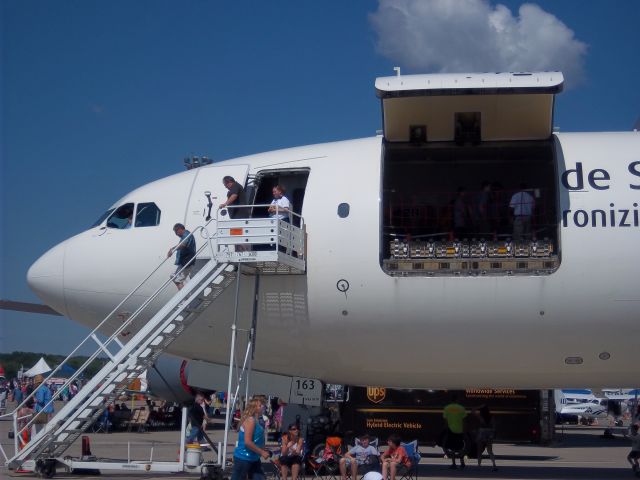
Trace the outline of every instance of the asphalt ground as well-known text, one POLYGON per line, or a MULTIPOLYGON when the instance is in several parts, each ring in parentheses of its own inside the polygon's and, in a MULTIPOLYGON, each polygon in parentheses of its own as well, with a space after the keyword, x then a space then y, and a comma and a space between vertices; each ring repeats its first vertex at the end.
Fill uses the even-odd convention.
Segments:
MULTIPOLYGON (((603 427, 566 426, 557 430, 554 442, 549 446, 526 444, 504 444, 500 443, 493 445, 499 471, 493 472, 488 458, 484 458, 482 467, 478 467, 476 459, 468 459, 466 469, 449 470, 450 461, 444 457, 440 448, 420 446, 422 457, 418 470, 419 478, 442 479, 597 479, 602 480, 635 478, 626 460, 631 443, 619 433, 612 439, 602 438, 603 427)), ((177 461, 179 447, 179 431, 148 431, 89 434, 92 454, 100 458, 126 459, 128 450, 132 460, 149 461, 152 446, 154 461, 177 461)), ((112 478, 120 480, 137 479, 191 479, 199 477, 199 473, 187 474, 137 474, 102 471, 100 478, 112 478)), ((8 454, 13 453, 13 441, 8 438, 11 422, 0 422, 0 443, 8 454)), ((223 441, 223 420, 216 420, 207 432, 214 442, 223 441)), ((18 474, 1 466, 0 478, 34 478, 34 474, 18 474)), ((97 478, 92 476, 65 473, 61 468, 54 478, 67 479, 80 479, 97 478)), ((79 440, 65 454, 79 457, 81 448, 79 440)), ((205 460, 213 460, 213 452, 205 452, 205 460)), ((229 442, 233 446, 237 436, 232 432, 229 442)))

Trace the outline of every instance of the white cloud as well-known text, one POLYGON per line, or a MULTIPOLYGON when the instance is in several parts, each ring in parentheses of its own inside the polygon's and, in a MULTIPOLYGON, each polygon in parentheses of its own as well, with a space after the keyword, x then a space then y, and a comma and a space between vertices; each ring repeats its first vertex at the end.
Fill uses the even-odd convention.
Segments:
POLYGON ((492 6, 487 0, 379 0, 378 10, 370 15, 370 21, 378 36, 377 49, 381 54, 410 71, 422 73, 435 72, 539 71, 559 70, 564 73, 567 84, 574 84, 582 80, 584 61, 587 45, 575 38, 574 32, 556 17, 534 4, 522 4, 516 17, 506 6, 499 4, 492 6))

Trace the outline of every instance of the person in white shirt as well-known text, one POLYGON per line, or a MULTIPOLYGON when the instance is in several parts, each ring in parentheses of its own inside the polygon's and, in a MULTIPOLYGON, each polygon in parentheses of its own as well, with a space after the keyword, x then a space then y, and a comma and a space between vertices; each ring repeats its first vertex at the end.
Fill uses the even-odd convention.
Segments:
MULTIPOLYGON (((342 457, 339 462, 339 468, 342 480, 347 480, 347 469, 351 468, 351 480, 357 480, 358 467, 364 466, 375 457, 379 457, 378 449, 369 444, 370 440, 369 435, 364 435, 359 438, 359 442, 342 457)), ((372 470, 374 467, 373 461, 371 462, 372 470)), ((379 466, 379 459, 376 458, 377 464, 379 466)))
POLYGON ((272 189, 273 199, 268 210, 270 218, 277 218, 290 223, 291 221, 290 214, 291 204, 289 200, 285 195, 285 188, 281 185, 277 185, 272 189))
POLYGON ((531 236, 531 220, 535 206, 535 200, 533 196, 527 192, 527 185, 523 183, 520 186, 520 190, 513 195, 510 201, 509 206, 512 211, 513 219, 513 237, 514 241, 519 241, 523 239, 529 239, 531 236))

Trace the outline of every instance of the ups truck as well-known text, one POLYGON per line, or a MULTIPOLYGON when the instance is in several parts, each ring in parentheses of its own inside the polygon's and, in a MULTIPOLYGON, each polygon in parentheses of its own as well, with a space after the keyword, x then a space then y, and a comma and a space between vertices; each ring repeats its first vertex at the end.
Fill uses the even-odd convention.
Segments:
POLYGON ((342 430, 356 436, 365 433, 385 440, 391 433, 399 433, 404 440, 417 440, 423 444, 435 444, 446 425, 443 416, 443 408, 455 398, 470 411, 486 404, 494 417, 496 432, 496 441, 546 443, 550 441, 553 435, 554 413, 553 391, 545 390, 526 390, 482 388, 457 391, 427 390, 397 390, 381 387, 350 387, 348 400, 343 404, 340 417, 342 430))

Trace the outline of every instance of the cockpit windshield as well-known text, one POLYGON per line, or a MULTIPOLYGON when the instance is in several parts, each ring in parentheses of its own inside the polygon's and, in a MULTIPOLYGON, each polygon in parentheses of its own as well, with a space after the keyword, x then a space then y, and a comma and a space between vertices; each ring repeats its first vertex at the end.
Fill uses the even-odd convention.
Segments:
POLYGON ((139 203, 137 210, 135 223, 135 227, 150 227, 159 225, 161 212, 155 203, 151 202, 145 203, 139 203))
POLYGON ((102 214, 91 226, 91 228, 97 227, 103 223, 105 219, 111 215, 115 209, 112 208, 102 214))
POLYGON ((127 203, 117 208, 109 218, 106 225, 108 228, 123 229, 127 229, 132 227, 132 222, 134 210, 134 203, 127 203))

